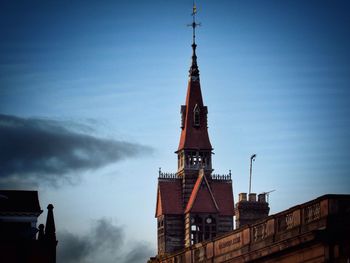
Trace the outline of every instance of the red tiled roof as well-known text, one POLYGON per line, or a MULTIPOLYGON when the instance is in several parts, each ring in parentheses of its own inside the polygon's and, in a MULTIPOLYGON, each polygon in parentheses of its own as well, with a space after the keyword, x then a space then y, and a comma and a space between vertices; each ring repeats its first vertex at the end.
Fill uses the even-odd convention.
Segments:
POLYGON ((182 194, 181 181, 179 180, 176 180, 172 181, 158 181, 157 204, 156 213, 155 217, 157 217, 164 214, 183 214, 182 201, 182 194))
POLYGON ((8 190, 0 190, 0 213, 41 213, 42 211, 40 207, 38 196, 38 191, 30 191, 8 190))
MULTIPOLYGON (((185 210, 185 213, 189 212, 198 213, 202 212, 205 213, 219 213, 219 215, 228 216, 234 216, 234 202, 233 197, 232 184, 228 182, 224 182, 212 180, 209 184, 204 176, 199 175, 193 189, 185 210), (206 187, 201 187, 201 184, 206 184, 206 187)), ((182 186, 180 180, 175 180, 173 181, 159 181, 158 186, 156 212, 155 217, 166 214, 183 214, 184 212, 182 206, 182 186)))
POLYGON ((187 94, 186 99, 186 111, 184 127, 181 133, 178 151, 184 149, 198 149, 211 150, 212 148, 209 138, 206 119, 207 119, 207 108, 203 104, 201 90, 199 81, 192 81, 190 80, 188 84, 187 94), (193 127, 194 109, 197 104, 199 106, 200 114, 200 127, 193 127))
POLYGON ((195 212, 212 213, 217 213, 219 209, 214 197, 212 193, 209 185, 204 175, 199 175, 195 184, 188 203, 185 212, 190 212, 197 213, 195 212), (204 183, 206 187, 201 187, 204 183))
POLYGON ((196 182, 186 208, 185 212, 191 212, 195 213, 199 212, 210 213, 214 213, 218 212, 220 215, 227 216, 234 216, 234 204, 233 197, 232 184, 227 182, 213 181, 209 184, 204 176, 199 176, 196 182), (207 188, 203 188, 199 187, 204 183, 207 185, 207 188))
POLYGON ((235 215, 234 214, 234 203, 233 196, 232 183, 217 181, 212 181, 211 186, 212 191, 219 208, 219 211, 220 215, 231 216, 235 215))

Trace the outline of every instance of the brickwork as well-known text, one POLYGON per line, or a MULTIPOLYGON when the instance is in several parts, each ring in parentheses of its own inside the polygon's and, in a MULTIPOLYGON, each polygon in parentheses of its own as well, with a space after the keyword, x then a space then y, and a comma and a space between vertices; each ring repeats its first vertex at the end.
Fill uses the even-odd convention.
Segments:
POLYGON ((239 201, 240 202, 236 203, 235 209, 236 223, 236 229, 247 224, 252 224, 263 218, 267 217, 270 209, 268 204, 266 201, 264 194, 259 195, 258 201, 256 198, 256 194, 254 193, 250 194, 248 200, 245 193, 240 193, 239 196, 239 201))

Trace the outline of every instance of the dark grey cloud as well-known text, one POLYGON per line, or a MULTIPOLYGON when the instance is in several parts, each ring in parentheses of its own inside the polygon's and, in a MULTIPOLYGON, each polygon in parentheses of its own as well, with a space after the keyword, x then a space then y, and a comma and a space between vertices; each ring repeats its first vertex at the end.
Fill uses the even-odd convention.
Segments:
POLYGON ((86 133, 90 129, 87 127, 78 131, 76 129, 79 125, 74 125, 70 122, 57 121, 46 119, 24 118, 0 114, 0 186, 9 185, 19 186, 28 184, 35 185, 41 182, 53 185, 63 182, 72 182, 77 178, 72 175, 82 171, 99 168, 109 164, 117 162, 124 159, 147 154, 153 150, 149 147, 129 142, 100 138, 86 133))
POLYGON ((121 261, 123 263, 144 263, 148 261, 149 259, 155 255, 155 249, 151 247, 148 243, 141 242, 137 242, 128 253, 124 256, 123 257, 121 261))
POLYGON ((125 235, 122 227, 114 225, 109 221, 105 219, 100 219, 92 225, 90 232, 84 235, 79 236, 68 232, 59 232, 57 236, 59 241, 57 251, 57 259, 58 263, 78 263, 101 262, 140 263, 148 262, 146 260, 155 253, 154 249, 151 245, 144 242, 133 242, 134 245, 128 246, 125 243, 125 235))

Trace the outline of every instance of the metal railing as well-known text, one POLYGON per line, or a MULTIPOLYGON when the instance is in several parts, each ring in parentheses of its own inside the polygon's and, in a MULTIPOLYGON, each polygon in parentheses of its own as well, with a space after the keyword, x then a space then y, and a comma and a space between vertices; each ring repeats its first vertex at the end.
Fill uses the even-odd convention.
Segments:
POLYGON ((231 179, 231 171, 230 169, 228 174, 219 175, 221 174, 212 174, 211 177, 213 180, 222 181, 230 181, 231 179))

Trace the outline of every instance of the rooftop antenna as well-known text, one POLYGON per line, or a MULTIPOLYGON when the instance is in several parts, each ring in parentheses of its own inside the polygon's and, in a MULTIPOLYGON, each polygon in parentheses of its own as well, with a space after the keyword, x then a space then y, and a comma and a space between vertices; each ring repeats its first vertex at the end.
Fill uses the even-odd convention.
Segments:
POLYGON ((257 155, 256 154, 252 154, 254 155, 251 155, 250 160, 250 171, 249 186, 249 192, 248 194, 252 193, 251 192, 251 186, 252 170, 252 162, 256 160, 255 159, 257 155))
POLYGON ((269 194, 277 190, 272 190, 265 192, 264 192, 260 194, 265 194, 266 196, 266 202, 269 203, 269 194))

